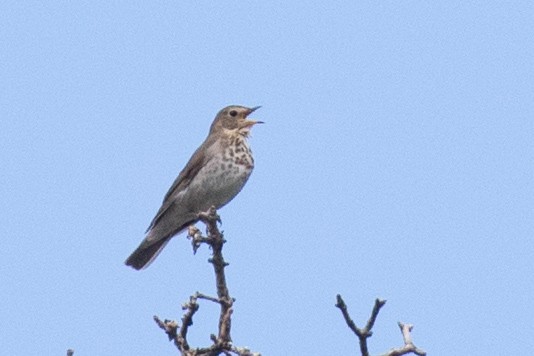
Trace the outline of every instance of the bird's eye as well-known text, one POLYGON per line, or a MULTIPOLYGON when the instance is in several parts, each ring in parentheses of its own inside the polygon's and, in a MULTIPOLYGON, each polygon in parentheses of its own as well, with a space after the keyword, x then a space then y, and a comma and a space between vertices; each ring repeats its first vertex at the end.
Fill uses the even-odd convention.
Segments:
POLYGON ((232 110, 229 112, 230 116, 234 117, 237 116, 237 112, 236 110, 232 110))

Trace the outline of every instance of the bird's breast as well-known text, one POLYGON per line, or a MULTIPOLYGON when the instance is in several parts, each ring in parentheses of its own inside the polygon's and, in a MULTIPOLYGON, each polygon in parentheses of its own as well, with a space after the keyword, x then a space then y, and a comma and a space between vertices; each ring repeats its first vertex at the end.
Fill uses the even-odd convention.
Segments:
POLYGON ((190 193, 195 195, 196 201, 200 200, 206 209, 213 205, 218 208, 226 204, 236 196, 242 189, 251 174, 254 167, 254 162, 250 148, 245 139, 240 139, 226 141, 225 145, 220 145, 206 164, 198 173, 194 186, 190 186, 190 193))

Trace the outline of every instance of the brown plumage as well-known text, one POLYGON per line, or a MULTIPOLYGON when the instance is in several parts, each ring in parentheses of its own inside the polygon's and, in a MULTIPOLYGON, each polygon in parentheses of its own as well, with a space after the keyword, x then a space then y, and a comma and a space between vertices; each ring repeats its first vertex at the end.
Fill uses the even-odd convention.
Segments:
POLYGON ((136 250, 129 256, 125 263, 138 270, 147 267, 157 256, 173 236, 181 232, 190 225, 198 221, 198 213, 206 211, 212 206, 219 208, 231 201, 241 190, 252 172, 254 165, 253 156, 247 141, 250 130, 255 124, 262 122, 247 119, 248 115, 260 107, 249 108, 238 106, 228 106, 219 112, 212 123, 208 136, 202 144, 195 152, 177 178, 165 196, 162 205, 147 230, 147 235, 136 250))

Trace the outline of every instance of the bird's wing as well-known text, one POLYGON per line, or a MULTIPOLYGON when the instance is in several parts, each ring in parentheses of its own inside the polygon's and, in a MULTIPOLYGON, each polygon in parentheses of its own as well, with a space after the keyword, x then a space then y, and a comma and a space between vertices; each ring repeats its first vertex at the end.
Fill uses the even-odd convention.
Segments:
POLYGON ((185 189, 194 178, 203 166, 207 165, 209 158, 206 154, 207 149, 216 141, 209 136, 204 142, 194 153, 184 168, 174 182, 164 197, 162 205, 150 224, 146 231, 147 232, 154 227, 165 213, 175 202, 175 197, 177 193, 185 189))

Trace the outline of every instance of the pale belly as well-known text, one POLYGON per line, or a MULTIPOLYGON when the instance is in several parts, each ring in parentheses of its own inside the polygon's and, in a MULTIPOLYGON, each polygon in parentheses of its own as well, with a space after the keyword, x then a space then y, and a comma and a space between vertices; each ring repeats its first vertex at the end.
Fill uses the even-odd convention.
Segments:
MULTIPOLYGON (((254 166, 253 161, 250 156, 244 154, 236 155, 235 152, 233 156, 222 154, 214 157, 202 168, 197 177, 203 177, 203 179, 197 180, 195 185, 189 187, 187 194, 194 195, 193 200, 199 203, 204 211, 213 205, 218 209, 229 202, 241 191, 251 174, 254 166)), ((189 199, 184 200, 189 202, 189 199)))

